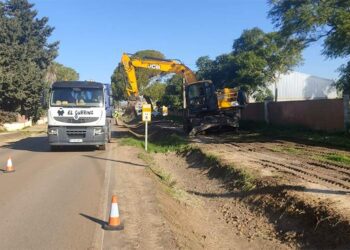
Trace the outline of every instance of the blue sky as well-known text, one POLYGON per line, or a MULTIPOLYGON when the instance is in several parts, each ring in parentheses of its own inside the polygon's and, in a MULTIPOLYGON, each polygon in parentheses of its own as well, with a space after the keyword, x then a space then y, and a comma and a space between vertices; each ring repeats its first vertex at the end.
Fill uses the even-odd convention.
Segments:
MULTIPOLYGON (((180 59, 190 68, 195 69, 195 62, 198 57, 207 55, 213 58, 220 54, 230 52, 234 38, 238 38, 244 29, 259 27, 267 32, 273 30, 273 26, 267 17, 268 5, 266 0, 178 0, 174 1, 154 0, 51 0, 30 0, 39 12, 39 16, 49 16, 49 25, 56 27, 50 40, 60 42, 59 55, 57 61, 78 71, 81 80, 92 80, 109 83, 111 74, 119 61, 123 52, 133 53, 143 49, 153 49, 161 51, 168 58, 180 59)), ((318 43, 304 51, 304 64, 296 69, 298 71, 323 77, 335 79, 338 74, 335 70, 342 64, 342 60, 327 60, 321 54, 322 44, 318 43)))

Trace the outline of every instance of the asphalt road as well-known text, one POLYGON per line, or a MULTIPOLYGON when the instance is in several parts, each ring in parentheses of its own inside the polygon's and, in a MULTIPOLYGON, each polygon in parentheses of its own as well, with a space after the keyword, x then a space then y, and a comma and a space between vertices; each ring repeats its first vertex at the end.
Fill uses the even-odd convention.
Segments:
POLYGON ((0 212, 1 216, 0 231, 0 249, 44 249, 53 248, 68 249, 87 248, 91 246, 91 239, 94 235, 95 225, 83 215, 94 217, 98 216, 98 210, 106 165, 106 161, 88 157, 97 156, 104 159, 109 152, 95 151, 87 151, 49 152, 46 136, 37 136, 23 139, 17 142, 2 146, 0 152, 0 159, 4 169, 7 157, 11 156, 16 172, 7 174, 0 172, 0 212))
POLYGON ((68 149, 62 152, 50 152, 46 136, 42 134, 34 137, 24 138, 16 142, 6 143, 0 143, 0 168, 4 170, 8 156, 11 156, 16 172, 7 174, 0 170, 0 249, 131 249, 145 246, 144 250, 174 246, 170 243, 171 235, 167 229, 158 209, 153 183, 145 168, 145 164, 139 159, 133 149, 120 146, 116 143, 117 139, 107 147, 106 151, 76 148, 68 149), (119 195, 121 219, 125 227, 124 231, 114 232, 104 231, 101 227, 108 219, 111 194, 119 195))

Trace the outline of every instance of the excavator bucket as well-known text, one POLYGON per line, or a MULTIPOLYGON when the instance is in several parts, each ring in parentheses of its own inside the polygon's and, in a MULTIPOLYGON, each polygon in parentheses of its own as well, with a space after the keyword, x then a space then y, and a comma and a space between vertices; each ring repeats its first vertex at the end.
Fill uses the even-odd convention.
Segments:
POLYGON ((230 128, 237 129, 239 126, 239 121, 240 113, 238 109, 237 111, 229 113, 223 113, 215 115, 205 116, 196 121, 194 121, 193 125, 194 125, 192 129, 189 134, 191 136, 196 136, 196 135, 209 130, 220 130, 223 128, 230 128))

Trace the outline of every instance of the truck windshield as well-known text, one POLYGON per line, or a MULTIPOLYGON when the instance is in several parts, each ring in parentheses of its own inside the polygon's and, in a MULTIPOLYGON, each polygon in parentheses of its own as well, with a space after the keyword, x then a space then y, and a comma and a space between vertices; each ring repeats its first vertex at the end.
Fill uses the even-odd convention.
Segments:
POLYGON ((51 106, 75 106, 79 107, 82 106, 87 107, 85 106, 96 107, 102 107, 104 102, 103 90, 96 88, 72 88, 66 87, 68 88, 53 88, 51 95, 51 103, 50 101, 51 106))

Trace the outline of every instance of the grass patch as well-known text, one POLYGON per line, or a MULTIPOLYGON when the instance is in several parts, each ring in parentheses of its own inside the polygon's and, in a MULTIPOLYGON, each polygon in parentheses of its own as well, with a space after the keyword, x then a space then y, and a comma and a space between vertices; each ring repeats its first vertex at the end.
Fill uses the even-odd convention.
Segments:
POLYGON ((314 144, 319 144, 350 149, 350 136, 342 132, 333 132, 335 133, 328 132, 316 131, 306 128, 298 126, 279 126, 267 125, 264 123, 257 122, 241 121, 241 129, 249 131, 249 134, 240 136, 240 139, 248 139, 248 136, 252 139, 254 138, 257 140, 262 137, 268 137, 272 139, 280 138, 284 139, 299 140, 307 141, 314 144), (254 136, 249 136, 251 134, 254 136))
POLYGON ((164 170, 160 168, 153 167, 151 168, 150 168, 155 175, 161 180, 161 182, 170 188, 174 188, 176 184, 176 180, 174 179, 173 178, 170 173, 165 172, 164 170))
POLYGON ((226 164, 221 161, 219 157, 213 154, 205 152, 199 148, 195 147, 189 147, 181 153, 188 156, 186 157, 191 157, 191 154, 193 154, 195 159, 190 158, 190 162, 195 160, 198 164, 200 164, 204 167, 209 168, 208 174, 210 178, 215 178, 224 180, 228 184, 230 188, 237 189, 244 191, 250 191, 256 187, 256 178, 254 174, 247 170, 239 167, 234 164, 226 164))
POLYGON ((256 186, 256 177, 252 174, 247 171, 243 169, 239 169, 235 166, 231 164, 231 165, 227 166, 231 169, 231 175, 234 176, 234 186, 238 187, 240 189, 245 192, 253 190, 256 186))
POLYGON ((137 157, 143 160, 148 164, 150 169, 162 182, 162 183, 171 188, 172 188, 176 185, 176 181, 170 174, 166 172, 162 169, 158 167, 156 167, 156 164, 155 164, 152 156, 148 154, 142 153, 140 153, 137 157))
POLYGON ((278 146, 274 146, 276 147, 271 147, 270 150, 274 152, 284 153, 295 154, 299 154, 303 152, 303 150, 296 148, 290 147, 278 146))
POLYGON ((350 157, 348 156, 335 153, 331 153, 333 154, 330 154, 324 157, 328 160, 341 163, 345 164, 350 165, 350 157))
POLYGON ((332 163, 336 163, 350 166, 350 156, 344 154, 334 153, 331 153, 323 155, 318 155, 311 157, 313 159, 318 161, 332 163))
POLYGON ((217 156, 210 153, 205 153, 206 160, 213 164, 219 164, 219 158, 217 156))
POLYGON ((236 166, 235 164, 222 164, 219 157, 213 154, 209 153, 204 153, 204 152, 200 150, 202 154, 204 154, 206 160, 212 165, 213 165, 218 168, 222 168, 224 171, 224 179, 231 179, 233 186, 242 190, 243 191, 249 191, 255 188, 255 180, 256 178, 252 174, 245 170, 236 166))
POLYGON ((346 165, 350 165, 350 157, 346 155, 337 153, 329 153, 329 154, 312 157, 315 159, 320 161, 324 161, 332 163, 340 163, 346 165))
POLYGON ((172 176, 172 175, 156 165, 153 158, 150 154, 143 153, 139 153, 137 157, 143 160, 149 165, 148 168, 151 173, 154 174, 163 185, 165 191, 170 195, 175 198, 179 200, 184 200, 187 195, 187 193, 177 187, 176 186, 176 181, 172 176))
POLYGON ((241 189, 243 191, 249 191, 255 188, 256 187, 255 182, 256 178, 253 175, 253 174, 244 169, 238 167, 234 164, 222 164, 217 156, 209 153, 204 153, 206 160, 212 165, 217 168, 221 168, 224 170, 223 179, 230 180, 233 187, 241 189))
MULTIPOLYGON (((148 152, 161 153, 180 151, 187 147, 188 146, 188 142, 183 138, 177 135, 173 134, 170 135, 165 137, 159 140, 155 141, 149 141, 148 144, 148 152)), ((137 147, 144 148, 145 145, 143 140, 138 139, 129 137, 130 138, 124 138, 120 141, 122 145, 136 146, 137 147)))

